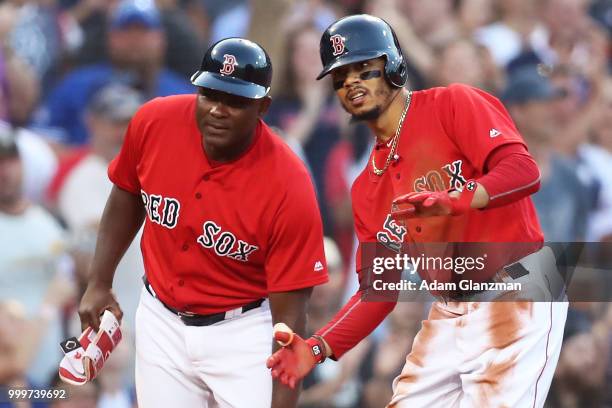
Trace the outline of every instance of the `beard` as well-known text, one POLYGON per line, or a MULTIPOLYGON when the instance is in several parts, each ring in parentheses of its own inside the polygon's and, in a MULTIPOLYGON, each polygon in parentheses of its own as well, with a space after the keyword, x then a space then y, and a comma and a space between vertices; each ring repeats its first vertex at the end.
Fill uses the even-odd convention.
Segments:
POLYGON ((382 110, 380 106, 376 106, 368 111, 358 114, 352 114, 351 117, 351 123, 363 121, 369 121, 378 119, 382 112, 382 110))

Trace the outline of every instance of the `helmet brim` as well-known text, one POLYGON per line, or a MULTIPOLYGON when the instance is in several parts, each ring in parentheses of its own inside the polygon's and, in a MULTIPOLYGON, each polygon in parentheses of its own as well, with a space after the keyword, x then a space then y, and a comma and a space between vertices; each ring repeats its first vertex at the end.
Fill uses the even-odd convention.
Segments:
POLYGON ((377 50, 375 51, 366 51, 355 53, 349 53, 336 59, 330 64, 326 65, 317 77, 318 81, 335 69, 343 66, 358 62, 378 58, 382 56, 386 55, 384 51, 377 50))
POLYGON ((232 77, 206 71, 197 71, 191 78, 192 84, 196 86, 210 89, 250 99, 260 99, 268 95, 270 89, 263 86, 232 77))

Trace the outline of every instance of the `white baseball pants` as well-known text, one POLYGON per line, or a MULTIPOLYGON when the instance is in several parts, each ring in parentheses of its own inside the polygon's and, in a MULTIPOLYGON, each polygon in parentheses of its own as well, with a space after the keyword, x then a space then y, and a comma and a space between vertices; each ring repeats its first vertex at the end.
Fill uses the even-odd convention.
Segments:
POLYGON ((464 302, 434 303, 428 318, 415 338, 412 350, 401 373, 393 382, 393 396, 388 408, 452 408, 543 407, 560 353, 568 305, 566 302, 499 302, 464 302))
POLYGON ((262 306, 235 317, 210 326, 196 327, 186 326, 179 317, 169 311, 143 288, 136 316, 136 389, 139 408, 191 407, 196 408, 269 408, 271 403, 272 379, 265 363, 272 350, 272 321, 268 300, 262 306))

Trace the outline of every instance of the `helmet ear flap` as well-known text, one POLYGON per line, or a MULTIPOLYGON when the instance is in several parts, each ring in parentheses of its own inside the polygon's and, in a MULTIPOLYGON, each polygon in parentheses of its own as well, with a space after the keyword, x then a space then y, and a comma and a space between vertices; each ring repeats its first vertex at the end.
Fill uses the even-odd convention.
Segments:
POLYGON ((407 69, 407 65, 404 59, 402 57, 399 62, 397 61, 390 61, 388 58, 385 67, 385 76, 388 82, 394 87, 400 88, 406 85, 407 78, 408 74, 407 69))

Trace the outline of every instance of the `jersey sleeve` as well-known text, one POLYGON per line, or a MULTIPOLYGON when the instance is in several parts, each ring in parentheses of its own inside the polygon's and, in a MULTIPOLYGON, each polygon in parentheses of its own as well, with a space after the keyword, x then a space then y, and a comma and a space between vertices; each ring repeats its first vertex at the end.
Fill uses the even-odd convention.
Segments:
POLYGON ((268 290, 272 292, 282 292, 315 286, 327 282, 328 278, 323 246, 323 233, 322 224, 313 186, 305 170, 296 177, 288 177, 292 180, 287 185, 287 189, 274 216, 269 241, 269 249, 266 257, 265 266, 268 290))
POLYGON ((510 143, 520 143, 525 144, 505 107, 499 99, 479 89, 460 84, 452 84, 442 93, 437 104, 438 110, 442 124, 451 139, 475 168, 483 172, 488 155, 498 147, 510 143))
POLYGON ((137 167, 139 159, 138 138, 143 136, 139 134, 139 117, 138 113, 130 122, 126 131, 124 141, 118 155, 113 159, 109 165, 108 172, 109 179, 118 187, 134 194, 139 194, 141 189, 140 183, 137 172, 137 167))

